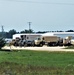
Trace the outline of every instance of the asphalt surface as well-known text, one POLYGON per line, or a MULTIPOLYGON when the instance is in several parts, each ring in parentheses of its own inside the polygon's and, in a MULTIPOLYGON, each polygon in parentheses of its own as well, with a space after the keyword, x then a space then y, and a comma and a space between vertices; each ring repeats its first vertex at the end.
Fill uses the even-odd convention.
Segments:
POLYGON ((61 51, 70 52, 74 52, 74 49, 65 49, 65 47, 64 46, 60 47, 61 46, 53 47, 49 47, 45 46, 41 47, 18 47, 10 46, 6 46, 1 49, 10 50, 30 50, 43 51, 61 51))

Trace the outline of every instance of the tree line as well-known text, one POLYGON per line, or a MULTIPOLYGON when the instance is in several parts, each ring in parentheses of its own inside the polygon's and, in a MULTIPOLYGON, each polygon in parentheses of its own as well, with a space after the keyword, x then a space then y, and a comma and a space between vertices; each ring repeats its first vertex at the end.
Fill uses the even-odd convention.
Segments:
POLYGON ((34 33, 33 30, 29 29, 31 30, 24 30, 20 32, 18 32, 14 29, 11 29, 13 30, 9 30, 8 32, 0 32, 0 37, 5 38, 12 38, 12 35, 22 33, 20 34, 25 33, 34 33))
POLYGON ((18 32, 14 29, 11 29, 13 30, 9 30, 8 32, 0 32, 0 37, 7 38, 12 38, 12 35, 22 33, 20 34, 25 33, 40 33, 53 32, 74 32, 74 30, 61 31, 56 30, 58 31, 41 31, 35 32, 31 29, 29 30, 25 30, 18 32))

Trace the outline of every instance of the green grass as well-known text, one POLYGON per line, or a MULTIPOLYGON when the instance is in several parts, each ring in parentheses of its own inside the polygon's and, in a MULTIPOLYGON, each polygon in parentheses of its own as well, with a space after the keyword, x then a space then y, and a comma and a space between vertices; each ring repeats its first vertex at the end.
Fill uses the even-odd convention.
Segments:
POLYGON ((42 51, 44 52, 40 51, 31 51, 25 50, 27 51, 0 51, 0 75, 74 75, 74 53, 70 52, 50 52, 42 51))

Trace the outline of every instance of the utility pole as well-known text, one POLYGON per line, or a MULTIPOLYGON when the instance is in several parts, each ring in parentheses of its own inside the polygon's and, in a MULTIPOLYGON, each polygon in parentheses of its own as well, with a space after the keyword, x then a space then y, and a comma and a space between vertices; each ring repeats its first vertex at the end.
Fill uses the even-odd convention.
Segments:
POLYGON ((31 27, 31 23, 33 22, 28 22, 29 26, 29 32, 30 34, 31 27))
POLYGON ((2 24, 1 28, 2 32, 2 38, 4 35, 4 26, 2 24))
POLYGON ((2 27, 2 32, 4 32, 4 26, 2 24, 1 29, 2 27))

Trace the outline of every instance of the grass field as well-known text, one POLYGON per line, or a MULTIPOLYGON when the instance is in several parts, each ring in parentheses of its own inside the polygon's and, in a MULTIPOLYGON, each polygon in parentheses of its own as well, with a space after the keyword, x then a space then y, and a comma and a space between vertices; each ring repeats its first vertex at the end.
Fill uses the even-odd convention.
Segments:
POLYGON ((44 52, 40 51, 30 51, 24 50, 26 51, 0 51, 0 75, 74 75, 74 53, 70 52, 50 52, 42 51, 44 52))

